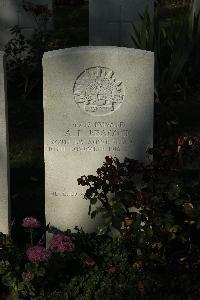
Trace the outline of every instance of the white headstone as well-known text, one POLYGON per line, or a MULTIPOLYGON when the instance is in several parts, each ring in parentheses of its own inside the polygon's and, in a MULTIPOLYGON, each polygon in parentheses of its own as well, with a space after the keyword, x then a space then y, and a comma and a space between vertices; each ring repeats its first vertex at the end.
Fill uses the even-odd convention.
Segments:
POLYGON ((0 232, 7 234, 9 233, 9 196, 8 192, 9 188, 9 182, 8 161, 8 143, 7 122, 7 118, 6 95, 6 85, 4 71, 4 53, 0 51, 0 232))
POLYGON ((133 31, 132 24, 138 25, 141 24, 141 20, 139 14, 143 14, 147 8, 151 16, 153 16, 154 10, 154 0, 89 0, 89 24, 90 45, 97 46, 120 46, 133 47, 134 45, 132 40, 131 35, 133 31))
MULTIPOLYGON (((10 30, 12 28, 16 25, 20 26, 23 30, 22 32, 26 37, 30 37, 37 25, 32 15, 24 10, 23 5, 24 1, 22 0, 0 0, 0 48, 3 49, 5 45, 12 37, 10 30)), ((51 10, 53 9, 53 0, 32 0, 31 3, 36 4, 42 5, 46 5, 50 11, 51 10)))
POLYGON ((98 225, 87 216, 89 203, 83 199, 84 187, 78 186, 77 179, 83 175, 95 174, 98 167, 102 165, 106 156, 115 156, 122 160, 127 157, 144 160, 146 148, 153 144, 153 111, 154 89, 154 58, 153 53, 140 50, 114 47, 82 47, 46 52, 43 58, 44 108, 45 195, 46 215, 46 222, 63 230, 69 228, 73 229, 76 225, 81 226, 87 231, 93 230, 98 225))

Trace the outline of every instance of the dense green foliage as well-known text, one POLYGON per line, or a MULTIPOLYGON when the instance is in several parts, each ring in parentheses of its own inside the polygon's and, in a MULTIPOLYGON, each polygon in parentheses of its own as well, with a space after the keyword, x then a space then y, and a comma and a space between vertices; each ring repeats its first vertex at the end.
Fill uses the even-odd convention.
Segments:
MULTIPOLYGON (((130 299, 198 299, 199 291, 200 244, 199 240, 200 226, 200 193, 199 175, 177 168, 176 154, 167 149, 163 151, 154 150, 155 161, 147 167, 137 161, 126 159, 122 162, 115 158, 107 157, 102 167, 97 170, 97 175, 84 176, 78 180, 80 184, 89 186, 84 197, 90 201, 90 206, 94 206, 97 198, 100 204, 97 210, 90 211, 91 215, 95 217, 94 211, 100 213, 106 221, 97 233, 87 234, 77 227, 76 232, 66 231, 65 235, 69 236, 75 245, 74 251, 68 252, 53 252, 46 262, 34 262, 28 261, 25 248, 19 249, 10 242, 3 243, 0 252, 0 274, 2 289, 14 293, 23 299, 67 299, 71 300, 130 299), (24 277, 27 272, 29 277, 24 277), (138 210, 133 209, 134 205, 138 210), (117 228, 117 232, 112 228, 117 228)), ((49 232, 56 234, 64 234, 54 228, 49 228, 49 232)), ((41 245, 42 239, 38 236, 39 241, 37 245, 41 245)))
POLYGON ((155 12, 154 20, 152 19, 147 11, 141 16, 142 24, 140 28, 136 28, 133 24, 133 33, 132 38, 134 43, 138 48, 153 51, 155 54, 155 84, 157 97, 163 102, 167 101, 174 93, 181 92, 183 96, 185 96, 190 86, 196 82, 197 82, 200 77, 200 59, 199 55, 200 51, 200 33, 198 29, 199 27, 199 14, 194 14, 193 7, 187 9, 182 11, 182 14, 171 17, 162 17, 158 8, 155 12))

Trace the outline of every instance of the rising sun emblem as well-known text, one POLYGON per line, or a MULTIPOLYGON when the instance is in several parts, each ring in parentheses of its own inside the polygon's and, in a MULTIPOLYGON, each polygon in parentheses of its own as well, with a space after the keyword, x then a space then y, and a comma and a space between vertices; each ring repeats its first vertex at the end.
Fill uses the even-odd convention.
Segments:
POLYGON ((109 114, 113 112, 118 109, 123 102, 125 94, 124 87, 122 82, 117 80, 114 73, 111 69, 103 67, 92 67, 87 69, 78 76, 75 82, 73 91, 75 100, 78 106, 84 111, 92 115, 99 116, 109 114))

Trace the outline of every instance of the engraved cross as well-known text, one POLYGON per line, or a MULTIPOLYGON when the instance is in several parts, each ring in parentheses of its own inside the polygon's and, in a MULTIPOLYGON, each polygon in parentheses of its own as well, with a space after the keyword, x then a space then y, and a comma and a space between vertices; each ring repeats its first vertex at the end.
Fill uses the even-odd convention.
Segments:
POLYGON ((120 0, 119 7, 119 18, 115 20, 110 20, 109 19, 108 24, 113 25, 119 25, 118 36, 118 38, 117 36, 119 46, 124 46, 123 41, 123 25, 126 24, 131 24, 133 23, 133 19, 131 18, 124 18, 125 13, 124 12, 125 9, 124 4, 124 0, 120 0))

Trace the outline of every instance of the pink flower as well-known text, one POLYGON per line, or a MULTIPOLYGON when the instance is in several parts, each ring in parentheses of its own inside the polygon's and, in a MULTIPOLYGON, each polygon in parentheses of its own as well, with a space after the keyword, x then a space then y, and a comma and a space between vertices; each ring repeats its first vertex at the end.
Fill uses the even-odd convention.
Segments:
POLYGON ((111 263, 110 262, 107 266, 107 267, 106 271, 110 273, 115 273, 117 269, 116 266, 115 266, 111 263))
POLYGON ((34 278, 34 274, 30 272, 23 272, 22 275, 23 280, 27 282, 29 282, 33 280, 34 278))
POLYGON ((26 252, 28 258, 30 262, 36 263, 43 262, 47 262, 49 258, 50 254, 50 252, 45 248, 41 246, 34 246, 29 248, 28 248, 26 252))
POLYGON ((22 226, 26 228, 36 228, 40 227, 40 224, 38 220, 32 217, 27 217, 23 219, 23 221, 22 226))
POLYGON ((55 234, 50 241, 50 247, 52 251, 57 252, 72 252, 74 249, 74 244, 69 237, 63 234, 55 234))

